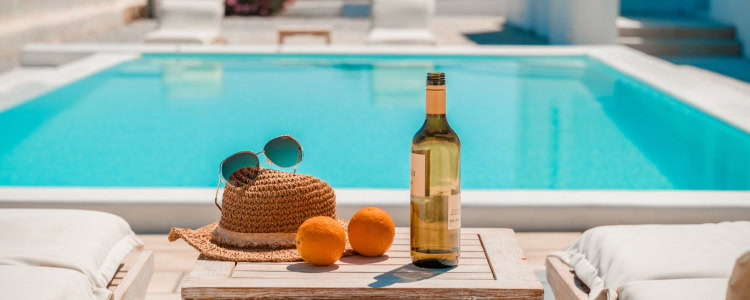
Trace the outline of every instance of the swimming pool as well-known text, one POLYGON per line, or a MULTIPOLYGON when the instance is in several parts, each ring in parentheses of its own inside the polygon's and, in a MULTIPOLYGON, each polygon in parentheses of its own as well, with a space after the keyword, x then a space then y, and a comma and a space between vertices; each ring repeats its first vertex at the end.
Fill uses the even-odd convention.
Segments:
POLYGON ((239 150, 260 150, 268 139, 285 133, 295 136, 305 148, 305 159, 298 171, 321 177, 337 188, 408 188, 409 141, 424 119, 424 73, 433 70, 448 74, 448 118, 462 140, 462 187, 466 189, 673 189, 747 190, 750 186, 750 135, 692 108, 678 100, 586 56, 539 57, 406 55, 205 55, 147 54, 63 87, 0 113, 0 186, 195 187, 215 186, 219 160, 239 150))

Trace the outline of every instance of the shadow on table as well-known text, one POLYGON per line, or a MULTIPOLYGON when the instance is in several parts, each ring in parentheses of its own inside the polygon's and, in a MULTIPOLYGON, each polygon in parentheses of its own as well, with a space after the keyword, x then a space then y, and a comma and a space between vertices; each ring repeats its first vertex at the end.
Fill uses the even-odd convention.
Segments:
POLYGON ((365 257, 357 255, 353 256, 342 257, 339 261, 350 264, 360 265, 364 265, 371 264, 379 262, 385 261, 390 258, 389 257, 388 255, 383 255, 375 257, 365 257))
POLYGON ((368 285, 369 287, 378 288, 386 287, 398 283, 403 283, 414 282, 427 279, 432 278, 448 271, 452 269, 428 269, 416 267, 412 264, 408 264, 374 277, 376 281, 368 285))
POLYGON ((326 266, 318 266, 314 265, 304 262, 298 263, 287 266, 287 270, 292 272, 315 273, 331 272, 339 268, 339 266, 335 264, 330 265, 326 266))

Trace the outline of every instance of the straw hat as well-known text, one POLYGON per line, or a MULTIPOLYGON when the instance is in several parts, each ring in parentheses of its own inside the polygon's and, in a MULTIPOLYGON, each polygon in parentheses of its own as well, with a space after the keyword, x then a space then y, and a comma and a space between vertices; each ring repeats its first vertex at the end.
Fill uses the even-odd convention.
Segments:
MULTIPOLYGON (((229 183, 225 186, 220 220, 196 230, 181 228, 172 228, 169 237, 170 242, 182 238, 206 257, 221 260, 257 262, 281 262, 300 261, 301 259, 295 247, 295 237, 297 230, 304 221, 314 216, 329 216, 337 220, 346 231, 348 221, 337 217, 334 191, 327 183, 313 176, 296 174, 268 169, 253 170, 248 168, 236 171, 230 178, 229 183)), ((347 238, 344 256, 354 254, 347 238)))

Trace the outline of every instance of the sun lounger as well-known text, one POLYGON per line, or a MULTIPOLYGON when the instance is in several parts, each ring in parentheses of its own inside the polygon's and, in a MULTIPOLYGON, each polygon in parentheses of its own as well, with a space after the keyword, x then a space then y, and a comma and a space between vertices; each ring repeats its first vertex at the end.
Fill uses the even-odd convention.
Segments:
POLYGON ((435 8, 434 0, 373 0, 371 10, 371 28, 367 40, 368 43, 420 44, 435 44, 435 37, 430 30, 430 24, 435 8))
POLYGON ((145 39, 146 43, 189 43, 206 44, 220 41, 220 32, 224 11, 223 1, 217 0, 160 0, 158 17, 159 23, 159 29, 155 31, 148 33, 145 39))
POLYGON ((122 218, 102 212, 74 210, 38 209, 0 209, 0 287, 3 298, 16 299, 141 299, 145 296, 146 288, 150 279, 153 267, 153 254, 149 251, 143 251, 142 243, 131 230, 129 226, 122 218))
POLYGON ((701 278, 697 279, 691 278, 686 279, 653 280, 630 282, 618 288, 618 299, 637 300, 662 299, 703 300, 716 299, 721 300, 726 299, 726 294, 728 279, 724 278, 701 278))
POLYGON ((595 299, 621 300, 666 299, 724 299, 729 281, 740 281, 732 273, 736 263, 740 267, 739 257, 750 251, 750 222, 742 221, 713 224, 689 225, 653 225, 603 226, 588 230, 575 242, 565 250, 548 257, 546 263, 548 280, 557 300, 595 299))

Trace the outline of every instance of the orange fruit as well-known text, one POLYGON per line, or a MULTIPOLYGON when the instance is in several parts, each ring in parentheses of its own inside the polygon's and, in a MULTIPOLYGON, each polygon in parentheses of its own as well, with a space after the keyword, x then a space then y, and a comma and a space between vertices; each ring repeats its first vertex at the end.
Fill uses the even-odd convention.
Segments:
POLYGON ((315 265, 330 265, 337 261, 342 255, 344 251, 346 242, 346 234, 342 226, 333 218, 326 216, 318 216, 306 220, 299 228, 296 235, 296 247, 298 252, 305 262, 315 265))
POLYGON ((365 207, 355 213, 349 222, 348 228, 349 240, 353 249, 360 254, 366 256, 378 256, 384 254, 390 247, 393 242, 395 234, 395 227, 391 218, 385 210, 375 207, 365 207))

